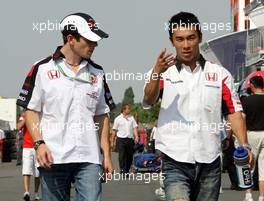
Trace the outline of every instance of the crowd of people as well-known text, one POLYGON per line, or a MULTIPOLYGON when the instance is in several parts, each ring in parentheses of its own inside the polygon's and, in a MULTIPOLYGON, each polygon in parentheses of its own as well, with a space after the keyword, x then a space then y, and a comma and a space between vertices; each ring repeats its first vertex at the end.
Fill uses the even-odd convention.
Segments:
MULTIPOLYGON (((67 15, 61 22, 63 45, 58 47, 52 55, 40 61, 34 63, 26 78, 21 91, 18 97, 17 104, 25 109, 18 122, 18 130, 23 132, 23 138, 22 171, 24 183, 24 200, 30 200, 29 186, 30 176, 35 176, 35 188, 34 199, 39 201, 38 188, 41 183, 42 201, 70 200, 71 183, 74 183, 77 201, 83 200, 100 201, 102 193, 102 181, 100 176, 109 177, 113 172, 111 148, 116 145, 119 153, 119 166, 121 174, 126 174, 130 172, 133 159, 134 147, 139 141, 137 120, 130 114, 131 108, 129 104, 123 104, 120 115, 115 118, 110 141, 110 125, 109 112, 116 107, 104 76, 104 71, 102 67, 91 60, 92 53, 98 45, 98 41, 109 36, 99 28, 95 20, 87 14, 81 13, 67 15)), ((231 183, 231 189, 239 189, 233 158, 235 146, 232 140, 234 136, 238 144, 247 150, 249 158, 248 165, 254 170, 254 164, 258 163, 259 201, 264 201, 264 153, 263 149, 264 137, 263 77, 258 76, 250 79, 251 95, 240 101, 234 86, 233 77, 226 68, 208 61, 201 54, 199 48, 203 36, 199 20, 193 13, 181 12, 173 16, 169 21, 169 39, 177 54, 170 53, 165 49, 161 51, 154 66, 149 72, 144 88, 143 107, 147 110, 160 99, 161 105, 158 119, 151 135, 151 140, 155 140, 155 147, 161 157, 162 163, 161 171, 164 176, 161 187, 155 191, 158 197, 170 201, 218 201, 221 188, 221 180, 222 164, 226 164, 231 183), (230 124, 230 129, 213 129, 212 125, 223 125, 223 119, 230 124), (162 92, 160 87, 162 81, 162 92)), ((245 201, 252 201, 251 188, 245 191, 245 201)))

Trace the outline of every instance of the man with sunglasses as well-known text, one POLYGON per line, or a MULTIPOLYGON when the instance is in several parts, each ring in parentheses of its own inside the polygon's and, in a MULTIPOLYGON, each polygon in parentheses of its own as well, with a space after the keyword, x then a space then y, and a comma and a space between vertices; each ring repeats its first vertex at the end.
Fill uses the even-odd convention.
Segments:
POLYGON ((109 119, 108 114, 115 106, 109 89, 104 76, 104 72, 102 67, 96 64, 90 59, 99 40, 109 36, 99 28, 99 24, 89 15, 82 13, 76 13, 67 16, 60 22, 64 44, 62 47, 58 47, 54 54, 34 64, 27 76, 17 101, 17 104, 27 109, 26 114, 26 123, 34 141, 34 146, 40 166, 39 168, 41 181, 42 197, 44 201, 49 201, 70 200, 71 183, 74 182, 76 191, 76 200, 86 200, 101 201, 101 180, 103 173, 107 174, 111 174, 113 170, 109 141, 109 119))

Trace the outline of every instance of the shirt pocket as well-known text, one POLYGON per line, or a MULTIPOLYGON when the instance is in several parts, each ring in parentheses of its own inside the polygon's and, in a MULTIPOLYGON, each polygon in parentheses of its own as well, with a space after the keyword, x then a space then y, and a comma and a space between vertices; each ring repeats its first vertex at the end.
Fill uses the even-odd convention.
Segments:
POLYGON ((96 87, 91 87, 87 89, 86 94, 86 105, 87 109, 93 112, 97 111, 96 110, 97 105, 99 101, 100 95, 100 89, 96 87))
POLYGON ((208 84, 206 83, 203 88, 203 97, 204 109, 208 112, 213 112, 218 110, 221 103, 221 88, 219 84, 214 84, 208 83, 208 84))

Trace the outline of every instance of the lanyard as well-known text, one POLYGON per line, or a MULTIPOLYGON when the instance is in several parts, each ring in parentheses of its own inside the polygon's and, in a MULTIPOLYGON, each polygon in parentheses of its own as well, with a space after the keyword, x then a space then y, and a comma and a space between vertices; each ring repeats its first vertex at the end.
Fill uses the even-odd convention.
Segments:
POLYGON ((58 68, 61 73, 66 77, 72 80, 75 80, 80 82, 92 84, 91 77, 88 66, 86 66, 88 72, 86 74, 86 79, 81 79, 77 77, 73 77, 69 76, 65 73, 60 65, 56 62, 55 63, 55 64, 58 68))

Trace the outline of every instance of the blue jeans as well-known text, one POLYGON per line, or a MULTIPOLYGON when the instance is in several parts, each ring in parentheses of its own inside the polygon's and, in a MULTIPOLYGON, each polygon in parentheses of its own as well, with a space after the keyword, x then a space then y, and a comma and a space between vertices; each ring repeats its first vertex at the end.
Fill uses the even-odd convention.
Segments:
POLYGON ((70 163, 68 164, 58 164, 52 165, 51 169, 39 168, 40 176, 41 180, 42 200, 45 201, 70 201, 70 197, 71 183, 74 183, 76 194, 76 201, 101 201, 101 194, 102 188, 101 186, 100 175, 102 175, 102 169, 101 165, 97 164, 87 163, 70 163))
POLYGON ((167 201, 181 200, 192 201, 217 201, 219 196, 219 192, 221 183, 221 177, 220 156, 216 160, 209 164, 201 163, 196 163, 194 164, 178 162, 165 155, 164 154, 163 161, 163 165, 162 170, 165 178, 164 182, 165 190, 167 201))

